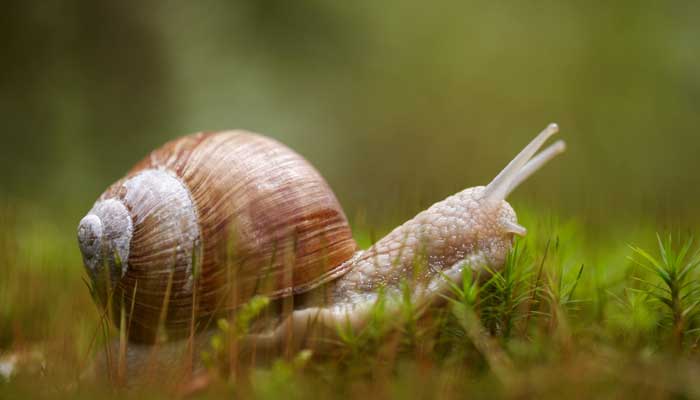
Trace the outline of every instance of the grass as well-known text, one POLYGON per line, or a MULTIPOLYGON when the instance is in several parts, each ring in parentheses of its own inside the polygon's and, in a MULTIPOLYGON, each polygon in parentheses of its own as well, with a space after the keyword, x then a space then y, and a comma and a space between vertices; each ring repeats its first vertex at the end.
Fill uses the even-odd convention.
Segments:
MULTIPOLYGON (((258 365, 231 357, 231 345, 246 332, 252 319, 270 305, 261 297, 250 303, 235 321, 218 321, 216 333, 207 339, 203 354, 206 372, 187 385, 162 380, 128 391, 128 395, 167 398, 185 393, 202 398, 225 396, 260 398, 397 398, 528 397, 689 398, 700 397, 698 344, 700 340, 700 254, 689 234, 658 233, 654 226, 612 226, 602 234, 575 221, 561 221, 541 214, 521 213, 521 220, 531 231, 527 238, 518 241, 504 268, 490 277, 465 275, 439 306, 421 309, 404 296, 399 315, 387 313, 383 295, 374 307, 369 325, 360 332, 340 326, 339 341, 330 354, 317 354, 311 349, 298 350, 258 365)), ((7 210, 0 213, 0 367, 12 359, 16 368, 9 379, 0 376, 0 398, 49 397, 88 398, 123 397, 125 390, 102 383, 79 383, 79 374, 110 338, 119 338, 120 329, 100 324, 100 314, 81 279, 83 272, 74 238, 49 223, 40 223, 35 215, 7 210)))

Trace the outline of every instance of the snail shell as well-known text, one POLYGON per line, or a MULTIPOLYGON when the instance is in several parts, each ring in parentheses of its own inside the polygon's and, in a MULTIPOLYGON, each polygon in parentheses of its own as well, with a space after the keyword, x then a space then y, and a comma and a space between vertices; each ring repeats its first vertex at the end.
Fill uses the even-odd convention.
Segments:
POLYGON ((222 132, 193 134, 167 143, 147 156, 102 194, 78 228, 78 238, 85 266, 94 284, 94 291, 102 304, 109 308, 118 324, 121 310, 128 310, 128 334, 131 341, 152 342, 161 325, 170 336, 183 336, 196 325, 203 325, 213 317, 235 308, 255 294, 277 298, 307 291, 345 273, 345 262, 358 250, 346 218, 334 194, 320 174, 303 157, 273 139, 242 131, 222 132))

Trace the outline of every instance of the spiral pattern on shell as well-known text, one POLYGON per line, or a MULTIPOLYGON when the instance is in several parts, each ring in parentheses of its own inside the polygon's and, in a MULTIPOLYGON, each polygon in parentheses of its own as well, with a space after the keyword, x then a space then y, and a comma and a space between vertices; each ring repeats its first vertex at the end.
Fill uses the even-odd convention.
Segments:
POLYGON ((161 325, 172 336, 183 336, 196 326, 204 326, 212 318, 234 309, 257 293, 277 298, 307 291, 346 272, 344 262, 352 257, 357 248, 343 210, 325 180, 304 158, 275 140, 244 131, 193 134, 167 143, 138 163, 121 179, 108 188, 78 227, 78 235, 84 263, 103 305, 110 305, 118 323, 121 309, 126 309, 129 338, 134 341, 149 342, 154 340, 161 325))

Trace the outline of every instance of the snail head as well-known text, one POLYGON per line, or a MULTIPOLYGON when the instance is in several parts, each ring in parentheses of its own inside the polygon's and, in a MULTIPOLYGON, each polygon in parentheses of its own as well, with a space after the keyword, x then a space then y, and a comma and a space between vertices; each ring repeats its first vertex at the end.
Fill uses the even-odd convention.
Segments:
POLYGON ((520 184, 549 161, 565 150, 565 144, 562 140, 556 142, 537 154, 536 153, 551 136, 558 132, 558 125, 552 123, 538 135, 486 186, 480 186, 467 189, 433 206, 420 216, 422 225, 427 227, 424 237, 426 242, 433 245, 430 251, 440 259, 446 260, 443 264, 447 267, 457 261, 464 260, 474 269, 487 265, 493 268, 501 268, 512 245, 514 236, 525 236, 528 230, 518 223, 515 211, 505 198, 520 184))
MULTIPOLYGON (((505 238, 511 241, 513 235, 524 237, 528 230, 517 222, 517 217, 513 209, 506 199, 517 187, 547 163, 558 155, 565 151, 566 147, 565 142, 561 140, 557 141, 537 154, 537 152, 548 139, 559 131, 558 125, 552 122, 514 157, 511 162, 485 187, 474 188, 472 196, 477 204, 484 224, 488 224, 487 232, 492 232, 493 237, 505 238)), ((499 259, 504 259, 506 254, 499 254, 499 259)), ((510 246, 495 246, 499 248, 505 248, 510 246)))

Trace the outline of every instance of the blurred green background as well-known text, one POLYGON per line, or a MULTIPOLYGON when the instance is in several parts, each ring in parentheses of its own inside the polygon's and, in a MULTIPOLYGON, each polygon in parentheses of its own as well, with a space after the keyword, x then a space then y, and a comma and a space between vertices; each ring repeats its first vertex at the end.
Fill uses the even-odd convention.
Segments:
POLYGON ((106 2, 4 2, 0 20, 1 71, 0 76, 0 116, 2 121, 0 153, 0 203, 17 215, 29 215, 62 235, 72 236, 78 221, 102 191, 151 150, 176 136, 203 130, 245 128, 277 138, 307 157, 328 179, 355 224, 389 227, 461 188, 487 183, 531 137, 553 120, 559 123, 570 150, 513 195, 514 204, 581 220, 592 227, 643 220, 685 226, 698 222, 700 125, 700 3, 688 1, 492 2, 355 1, 351 2, 256 0, 248 1, 143 3, 138 1, 106 2))
MULTIPOLYGON (((639 289, 644 272, 629 261, 629 243, 653 250, 654 232, 697 231, 700 222, 700 1, 538 1, 534 2, 456 1, 288 1, 282 0, 142 2, 131 0, 109 2, 4 0, 0 11, 0 357, 35 349, 47 359, 48 380, 30 372, 24 384, 30 396, 47 382, 72 382, 95 351, 100 315, 81 279, 85 275, 75 237, 77 224, 103 190, 153 149, 174 138, 197 131, 242 128, 272 136, 301 153, 321 171, 340 198, 362 246, 434 202, 464 188, 488 183, 532 137, 552 121, 558 122, 570 149, 511 195, 510 199, 530 234, 525 241, 541 268, 553 242, 547 285, 574 283, 568 296, 571 328, 584 362, 559 345, 568 327, 554 303, 551 321, 533 307, 533 330, 529 330, 529 305, 522 337, 508 343, 507 351, 530 382, 578 394, 596 391, 606 375, 623 377, 635 393, 648 395, 679 376, 697 387, 698 319, 691 325, 693 365, 665 358, 667 350, 656 330, 666 310, 653 308, 639 289), (534 368, 534 354, 545 354, 547 369, 534 368), (649 358, 658 344, 660 358, 649 358)), ((459 383, 480 385, 469 354, 464 363, 432 371, 468 370, 459 383)), ((431 390, 425 379, 410 378, 395 385, 419 394, 431 390)), ((489 397, 503 388, 487 379, 483 385, 489 397)), ((338 365, 338 382, 354 385, 338 365)), ((315 380, 308 386, 314 394, 320 390, 315 380)), ((364 399, 383 395, 370 389, 364 399)), ((378 365, 361 358, 361 366, 378 365)), ((295 386, 286 384, 274 396, 295 386)))

